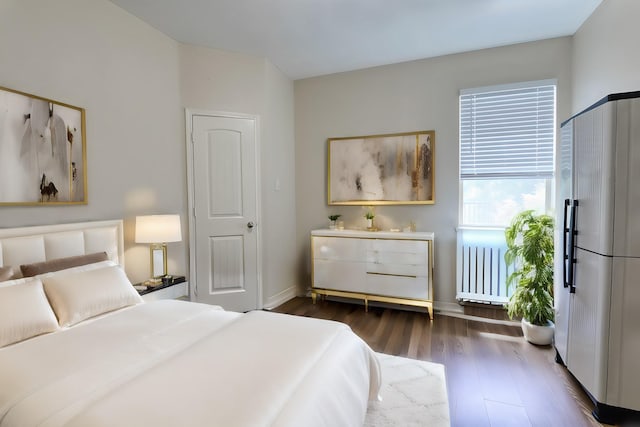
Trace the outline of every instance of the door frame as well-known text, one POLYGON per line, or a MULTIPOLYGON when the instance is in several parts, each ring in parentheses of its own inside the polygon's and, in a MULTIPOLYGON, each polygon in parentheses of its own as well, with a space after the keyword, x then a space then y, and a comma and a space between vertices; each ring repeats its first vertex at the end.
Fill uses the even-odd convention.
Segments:
POLYGON ((254 230, 257 234, 256 238, 257 282, 257 308, 262 309, 264 305, 263 300, 262 272, 261 205, 260 168, 260 117, 256 115, 230 112, 185 108, 185 139, 186 149, 188 214, 189 240, 189 294, 190 300, 195 300, 198 292, 197 283, 197 276, 195 262, 196 258, 195 251, 196 244, 192 244, 195 234, 195 207, 194 203, 195 193, 193 174, 193 117, 198 116, 206 116, 255 120, 255 156, 256 220, 257 226, 254 230))

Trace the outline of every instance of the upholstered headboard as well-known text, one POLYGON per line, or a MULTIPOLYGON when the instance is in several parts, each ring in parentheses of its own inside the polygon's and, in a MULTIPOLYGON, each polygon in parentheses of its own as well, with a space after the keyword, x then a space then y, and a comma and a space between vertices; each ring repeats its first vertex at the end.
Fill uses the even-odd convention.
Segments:
POLYGON ((20 265, 46 261, 54 259, 105 251, 109 258, 124 267, 123 220, 118 220, 100 221, 15 228, 0 229, 0 267, 6 266, 19 267, 20 265))

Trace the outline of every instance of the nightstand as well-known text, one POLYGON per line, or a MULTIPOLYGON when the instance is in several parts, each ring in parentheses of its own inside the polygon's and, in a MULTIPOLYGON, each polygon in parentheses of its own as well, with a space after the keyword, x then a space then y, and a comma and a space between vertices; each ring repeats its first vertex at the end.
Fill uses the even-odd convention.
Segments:
MULTIPOLYGON (((142 297, 142 299, 146 302, 164 299, 177 299, 188 296, 188 283, 184 276, 176 276, 172 282, 168 284, 161 284, 157 286, 148 286, 143 290, 138 290, 138 292, 142 297)), ((135 286, 142 286, 144 283, 139 283, 135 286)))

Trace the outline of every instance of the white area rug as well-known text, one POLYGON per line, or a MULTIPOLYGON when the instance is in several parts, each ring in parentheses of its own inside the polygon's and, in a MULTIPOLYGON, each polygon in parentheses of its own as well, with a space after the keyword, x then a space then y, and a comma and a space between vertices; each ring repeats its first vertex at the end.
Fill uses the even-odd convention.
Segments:
POLYGON ((364 425, 366 427, 415 426, 446 427, 450 426, 449 410, 444 365, 377 353, 382 369, 382 385, 380 393, 383 401, 377 402, 370 402, 364 425))

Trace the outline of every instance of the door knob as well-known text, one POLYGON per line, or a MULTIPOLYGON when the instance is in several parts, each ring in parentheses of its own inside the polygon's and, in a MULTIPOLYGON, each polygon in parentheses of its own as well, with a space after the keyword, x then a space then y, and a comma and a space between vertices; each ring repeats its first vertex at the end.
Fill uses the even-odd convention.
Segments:
POLYGON ((255 223, 253 221, 249 221, 247 224, 247 228, 249 229, 253 229, 255 227, 255 223))

